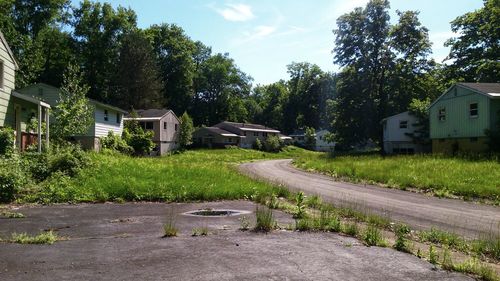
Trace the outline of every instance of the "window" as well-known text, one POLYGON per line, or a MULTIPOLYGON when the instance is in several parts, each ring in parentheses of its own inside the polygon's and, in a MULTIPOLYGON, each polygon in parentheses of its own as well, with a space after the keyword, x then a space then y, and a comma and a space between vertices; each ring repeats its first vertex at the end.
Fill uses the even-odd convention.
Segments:
POLYGON ((259 135, 259 133, 258 132, 254 132, 254 136, 258 137, 259 135))
POLYGON ((445 121, 446 119, 446 109, 447 108, 443 107, 439 109, 438 114, 438 120, 441 121, 445 121))
POLYGON ((399 126, 400 129, 404 129, 408 128, 408 121, 404 120, 406 121, 400 121, 399 126))
POLYGON ((153 122, 140 122, 140 125, 143 129, 148 130, 153 130, 153 122))
POLYGON ((227 142, 230 143, 232 143, 232 138, 228 138, 227 142))
POLYGON ((469 105, 469 114, 470 118, 477 118, 478 116, 478 103, 472 103, 470 104, 469 105))
POLYGON ((263 134, 263 137, 267 137, 268 135, 267 131, 266 133, 265 131, 263 134))
POLYGON ((476 137, 471 137, 470 140, 471 143, 476 143, 478 140, 478 138, 476 137))
POLYGON ((167 122, 164 122, 163 125, 164 130, 167 130, 167 122))
POLYGON ((3 61, 0 60, 0 88, 4 88, 4 65, 3 61))
POLYGON ((120 113, 117 112, 116 115, 116 123, 119 124, 121 123, 121 117, 120 113))
POLYGON ((175 124, 175 131, 179 130, 178 129, 178 124, 175 124))
POLYGON ((247 132, 243 132, 243 135, 246 136, 247 136, 247 132))
POLYGON ((104 121, 108 121, 109 119, 108 110, 104 110, 104 121))

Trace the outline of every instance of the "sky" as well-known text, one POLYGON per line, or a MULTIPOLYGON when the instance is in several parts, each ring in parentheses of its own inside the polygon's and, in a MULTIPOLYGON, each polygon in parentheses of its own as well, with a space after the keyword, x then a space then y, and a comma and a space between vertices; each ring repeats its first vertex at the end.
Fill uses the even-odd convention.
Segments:
MULTIPOLYGON (((228 53, 233 58, 240 69, 254 78, 254 84, 268 84, 288 77, 286 66, 292 62, 300 62, 305 61, 319 65, 325 71, 338 71, 339 67, 333 64, 334 37, 332 30, 336 28, 336 19, 341 15, 351 11, 356 7, 365 6, 367 0, 224 0, 217 1, 187 0, 108 0, 114 7, 121 6, 132 8, 137 14, 139 27, 146 28, 153 24, 174 23, 182 27, 191 39, 201 41, 212 48, 213 52, 228 53)), ((393 24, 397 20, 396 11, 414 10, 419 11, 421 23, 429 29, 429 36, 433 46, 433 57, 440 63, 447 55, 449 50, 442 45, 447 39, 456 35, 451 32, 450 22, 457 17, 482 7, 483 0, 392 0, 390 13, 393 24)))

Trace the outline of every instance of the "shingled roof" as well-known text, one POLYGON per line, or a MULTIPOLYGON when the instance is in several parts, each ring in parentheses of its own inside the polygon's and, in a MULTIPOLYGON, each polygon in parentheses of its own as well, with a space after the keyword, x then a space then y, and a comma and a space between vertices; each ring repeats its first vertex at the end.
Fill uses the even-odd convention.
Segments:
POLYGON ((241 123, 225 121, 218 124, 214 125, 214 127, 219 127, 223 125, 223 124, 240 129, 241 130, 246 131, 244 130, 251 131, 261 131, 274 132, 278 133, 281 131, 258 124, 245 123, 241 123))
POLYGON ((500 97, 500 83, 458 83, 458 85, 475 90, 476 91, 486 94, 493 97, 500 97))

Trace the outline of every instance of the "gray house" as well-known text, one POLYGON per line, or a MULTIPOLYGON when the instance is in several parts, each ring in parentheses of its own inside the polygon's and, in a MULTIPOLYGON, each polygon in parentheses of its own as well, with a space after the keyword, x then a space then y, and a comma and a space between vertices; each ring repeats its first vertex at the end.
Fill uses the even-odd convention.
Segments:
POLYGON ((389 154, 410 154, 427 152, 429 149, 422 144, 416 143, 411 136, 417 134, 417 129, 419 129, 418 118, 407 111, 383 119, 381 122, 383 127, 383 141, 384 151, 389 154))
POLYGON ((240 123, 224 121, 211 127, 203 127, 196 130, 193 135, 193 140, 198 146, 217 147, 223 147, 227 145, 232 145, 250 149, 258 138, 262 142, 266 140, 267 137, 272 136, 277 136, 284 141, 288 141, 290 138, 284 135, 281 135, 279 130, 278 130, 257 124, 244 123, 240 123))
POLYGON ((144 130, 153 131, 154 134, 153 139, 156 145, 154 153, 158 155, 162 155, 178 148, 179 146, 178 139, 180 124, 180 120, 172 110, 166 109, 150 109, 146 110, 136 110, 138 117, 133 119, 129 114, 125 119, 124 117, 125 122, 134 120, 139 122, 139 124, 144 130))
MULTIPOLYGON (((94 121, 88 130, 88 132, 82 135, 73 136, 73 139, 81 144, 85 149, 100 150, 100 138, 107 136, 109 131, 121 136, 123 129, 123 115, 127 112, 117 107, 116 107, 90 99, 89 102, 94 108, 93 117, 94 117, 94 121)), ((38 83, 18 90, 16 90, 24 96, 40 100, 54 107, 58 104, 61 89, 42 83, 38 83)))

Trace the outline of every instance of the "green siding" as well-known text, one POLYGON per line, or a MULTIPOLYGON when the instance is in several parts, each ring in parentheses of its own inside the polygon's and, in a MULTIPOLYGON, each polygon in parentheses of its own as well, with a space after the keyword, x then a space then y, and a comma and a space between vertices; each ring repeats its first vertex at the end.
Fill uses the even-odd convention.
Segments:
POLYGON ((0 127, 8 126, 10 127, 14 127, 14 108, 11 102, 11 93, 15 86, 15 64, 10 56, 4 43, 0 41, 0 59, 3 63, 3 88, 0 88, 0 127))
POLYGON ((485 130, 490 128, 491 115, 490 112, 490 99, 486 96, 458 86, 455 86, 451 88, 430 107, 430 136, 432 139, 443 138, 461 138, 480 137, 485 136, 485 130), (471 118, 469 115, 469 105, 472 103, 478 103, 478 118, 471 118), (446 120, 441 122, 438 118, 439 109, 444 107, 446 111, 446 120))
POLYGON ((490 105, 491 110, 490 111, 491 119, 490 123, 492 127, 492 131, 493 130, 498 128, 496 126, 500 125, 500 124, 497 123, 500 122, 500 99, 495 99, 497 100, 491 100, 490 105))

